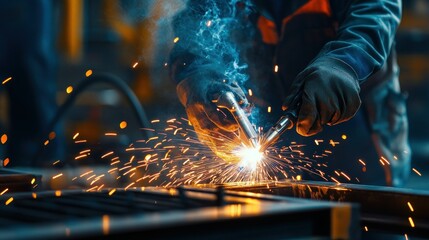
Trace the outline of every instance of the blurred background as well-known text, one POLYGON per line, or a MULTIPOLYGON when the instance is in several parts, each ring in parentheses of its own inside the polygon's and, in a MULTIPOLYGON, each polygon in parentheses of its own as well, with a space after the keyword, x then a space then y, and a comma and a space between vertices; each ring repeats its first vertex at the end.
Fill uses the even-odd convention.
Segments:
MULTIPOLYGON (((42 15, 52 15, 49 28, 52 32, 52 42, 54 70, 54 80, 56 84, 56 103, 61 106, 81 80, 96 73, 108 73, 118 76, 133 90, 150 120, 159 119, 163 120, 185 117, 185 113, 176 96, 175 87, 168 77, 167 64, 169 51, 174 43, 175 38, 170 27, 172 16, 183 7, 185 0, 156 0, 151 1, 123 0, 65 0, 52 2, 53 6, 42 15)), ((64 116, 61 127, 64 131, 64 140, 66 144, 65 155, 59 162, 73 162, 67 172, 61 168, 62 178, 52 178, 59 173, 55 169, 57 162, 56 158, 50 163, 52 168, 44 169, 43 174, 48 188, 63 188, 73 176, 83 173, 96 166, 102 169, 107 163, 100 160, 100 156, 106 153, 106 149, 122 148, 131 142, 144 137, 135 115, 122 95, 110 86, 105 84, 98 84, 89 88, 78 96, 75 103, 64 116), (84 149, 92 149, 92 157, 81 161, 75 161, 75 157, 84 149), (105 133, 118 133, 114 138, 105 133)), ((429 128, 427 124, 429 99, 429 0, 403 0, 403 19, 397 34, 397 46, 402 88, 408 93, 409 132, 413 156, 412 165, 418 172, 412 171, 407 187, 418 189, 429 189, 427 182, 429 175, 429 128)), ((2 123, 1 135, 8 134, 8 107, 10 103, 6 91, 0 91, 0 116, 2 123)), ((3 165, 7 167, 10 159, 2 152, 3 165)), ((2 138, 2 148, 11 143, 2 138)), ((12 20, 4 17, 0 20, 7 22, 12 20)), ((7 81, 5 76, 1 81, 7 81)))

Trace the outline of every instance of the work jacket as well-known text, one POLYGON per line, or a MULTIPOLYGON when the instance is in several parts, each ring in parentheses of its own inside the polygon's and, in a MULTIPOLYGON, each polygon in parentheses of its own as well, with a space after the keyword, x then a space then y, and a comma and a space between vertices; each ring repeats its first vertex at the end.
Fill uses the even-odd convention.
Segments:
POLYGON ((190 0, 186 9, 177 15, 173 27, 178 41, 172 50, 170 68, 171 78, 176 82, 189 78, 201 77, 226 79, 235 81, 242 85, 245 90, 252 89, 250 99, 264 114, 258 114, 258 126, 269 127, 281 114, 281 104, 293 80, 302 71, 312 62, 325 58, 338 59, 350 66, 361 86, 362 105, 355 117, 345 123, 325 128, 322 132, 314 137, 303 138, 290 130, 284 138, 285 144, 298 141, 309 146, 307 154, 314 158, 327 154, 315 146, 311 146, 316 141, 330 143, 326 163, 329 167, 322 174, 324 179, 338 181, 399 186, 403 185, 408 176, 410 168, 410 151, 408 143, 408 124, 406 115, 405 98, 400 90, 398 78, 399 73, 394 48, 394 37, 401 18, 401 0, 292 0, 278 5, 275 1, 190 0), (348 173, 348 177, 342 177, 341 172, 348 173), (270 109, 270 113, 265 114, 266 109, 270 109))

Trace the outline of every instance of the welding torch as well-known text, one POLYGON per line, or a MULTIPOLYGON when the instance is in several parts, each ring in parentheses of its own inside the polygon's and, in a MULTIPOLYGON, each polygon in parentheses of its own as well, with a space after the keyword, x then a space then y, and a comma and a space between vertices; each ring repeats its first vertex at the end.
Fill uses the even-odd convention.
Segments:
POLYGON ((296 121, 297 115, 295 110, 290 110, 292 111, 288 111, 277 121, 278 122, 267 131, 263 136, 260 151, 264 151, 270 146, 274 144, 287 129, 291 129, 294 125, 296 121))
POLYGON ((300 104, 299 100, 302 96, 300 94, 295 97, 295 98, 289 109, 285 111, 284 115, 278 120, 276 124, 269 129, 263 136, 262 138, 260 151, 263 152, 270 146, 274 144, 286 130, 293 128, 297 120, 297 114, 300 104))
POLYGON ((255 148, 258 147, 258 135, 255 129, 249 120, 244 110, 240 106, 235 97, 233 93, 228 91, 224 91, 214 100, 211 102, 215 103, 218 108, 224 108, 228 110, 233 116, 237 123, 238 123, 239 127, 246 137, 245 141, 251 146, 255 148))

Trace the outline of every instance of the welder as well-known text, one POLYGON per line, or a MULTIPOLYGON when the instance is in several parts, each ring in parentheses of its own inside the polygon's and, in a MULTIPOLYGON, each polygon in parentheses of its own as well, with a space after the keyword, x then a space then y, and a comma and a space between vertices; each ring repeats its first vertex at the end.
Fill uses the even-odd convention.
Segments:
POLYGON ((181 39, 174 47, 171 53, 170 71, 171 77, 177 84, 177 93, 199 138, 217 152, 224 147, 215 137, 207 137, 217 133, 225 137, 238 128, 237 123, 230 115, 218 109, 212 100, 223 91, 232 92, 245 110, 251 102, 258 109, 270 108, 271 112, 261 111, 258 115, 258 125, 266 128, 275 123, 285 110, 296 108, 296 131, 290 131, 279 141, 286 145, 293 141, 307 145, 306 153, 311 158, 318 150, 314 140, 322 140, 334 148, 327 161, 329 168, 325 173, 334 175, 337 169, 351 176, 346 182, 382 185, 402 186, 408 177, 410 170, 411 154, 408 141, 408 123, 406 113, 406 96, 401 91, 398 78, 399 72, 395 52, 395 34, 401 18, 401 0, 277 0, 231 1, 189 0, 186 8, 175 17, 174 24, 175 36, 181 39), (201 34, 201 21, 208 21, 204 17, 215 8, 219 10, 219 17, 235 23, 228 40, 232 42, 240 56, 239 60, 248 66, 242 70, 250 79, 243 84, 225 76, 223 64, 231 60, 218 49, 220 58, 210 58, 200 43, 202 38, 214 38, 208 34, 201 34), (246 95, 247 89, 251 89, 252 93, 246 95))

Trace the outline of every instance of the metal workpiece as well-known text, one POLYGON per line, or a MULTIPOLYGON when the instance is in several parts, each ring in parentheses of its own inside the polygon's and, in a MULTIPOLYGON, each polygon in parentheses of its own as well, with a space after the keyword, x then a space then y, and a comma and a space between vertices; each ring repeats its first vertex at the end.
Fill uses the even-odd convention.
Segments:
POLYGON ((0 201, 10 203, 0 205, 0 239, 130 239, 134 239, 138 236, 149 236, 155 239, 205 239, 209 240, 222 239, 234 240, 239 239, 355 239, 359 231, 357 206, 352 204, 310 201, 305 199, 281 198, 267 195, 226 191, 222 188, 208 189, 198 189, 190 187, 170 188, 148 188, 143 190, 107 189, 95 192, 89 192, 82 190, 45 191, 34 193, 29 192, 0 196, 0 201), (349 212, 339 222, 336 215, 349 212))
POLYGON ((258 147, 258 135, 254 127, 249 120, 244 110, 240 106, 232 92, 222 92, 217 99, 213 100, 213 104, 214 102, 218 108, 223 108, 228 110, 232 114, 234 118, 237 122, 246 139, 242 139, 244 140, 253 147, 258 147))
POLYGON ((429 234, 429 218, 427 213, 429 212, 429 191, 396 188, 392 187, 379 186, 355 184, 340 184, 328 182, 302 181, 285 180, 277 182, 263 182, 255 184, 237 183, 224 184, 223 187, 228 191, 251 192, 263 194, 268 194, 272 196, 300 198, 315 200, 322 200, 337 202, 346 202, 358 204, 360 207, 360 223, 362 227, 363 239, 403 239, 405 233, 413 239, 422 237, 426 238, 429 234), (392 235, 399 238, 391 238, 392 235))

